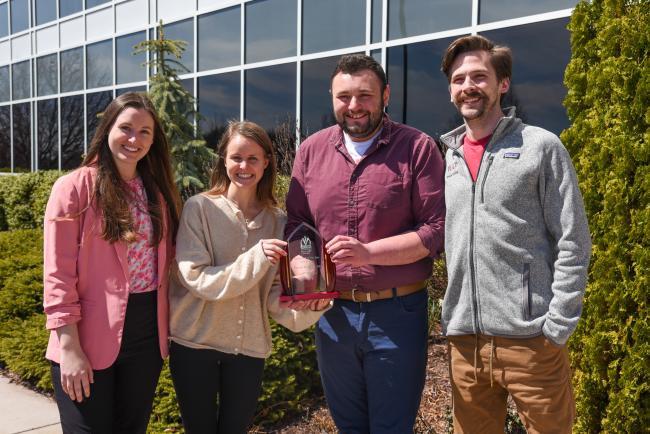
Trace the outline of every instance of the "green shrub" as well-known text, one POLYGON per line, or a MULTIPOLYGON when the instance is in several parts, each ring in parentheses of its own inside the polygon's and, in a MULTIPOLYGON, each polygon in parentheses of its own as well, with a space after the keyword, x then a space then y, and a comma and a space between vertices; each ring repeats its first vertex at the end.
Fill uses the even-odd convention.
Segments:
POLYGON ((646 0, 595 0, 579 3, 571 19, 573 57, 566 71, 565 81, 569 89, 565 104, 573 124, 561 137, 573 156, 590 223, 593 245, 593 253, 582 319, 570 343, 575 376, 578 417, 575 429, 579 432, 637 433, 647 431, 650 424, 650 316, 648 310, 650 279, 650 102, 650 3, 646 0))
POLYGON ((63 173, 59 171, 42 171, 9 176, 0 176, 0 230, 8 230, 34 228, 42 227, 46 204, 53 184, 63 173))

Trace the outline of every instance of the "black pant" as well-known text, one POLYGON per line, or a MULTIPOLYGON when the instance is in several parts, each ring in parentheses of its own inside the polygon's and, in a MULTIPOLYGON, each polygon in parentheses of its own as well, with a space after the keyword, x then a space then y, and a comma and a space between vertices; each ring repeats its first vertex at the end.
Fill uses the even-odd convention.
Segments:
POLYGON ((89 433, 96 434, 122 433, 126 434, 145 433, 151 412, 152 404, 162 364, 159 347, 157 325, 157 291, 138 294, 130 294, 127 309, 120 351, 116 360, 108 369, 94 370, 94 382, 90 386, 90 397, 85 399, 80 403, 73 401, 63 391, 60 379, 60 364, 52 363, 51 369, 56 401, 60 413, 62 429, 65 434, 89 433))
POLYGON ((240 355, 235 355, 208 349, 194 349, 172 342, 170 348, 170 369, 179 404, 184 427, 187 434, 245 434, 254 416, 261 387, 264 359, 240 355))

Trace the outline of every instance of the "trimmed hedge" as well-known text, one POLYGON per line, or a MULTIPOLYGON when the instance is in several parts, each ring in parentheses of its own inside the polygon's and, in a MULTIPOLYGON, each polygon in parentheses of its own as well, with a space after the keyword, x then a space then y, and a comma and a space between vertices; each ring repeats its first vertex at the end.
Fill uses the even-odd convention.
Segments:
POLYGON ((593 253, 582 319, 570 343, 575 375, 578 417, 575 431, 589 433, 646 433, 650 424, 650 314, 648 307, 650 288, 650 34, 650 0, 594 0, 578 3, 570 22, 573 55, 564 77, 569 90, 565 103, 573 124, 561 137, 573 156, 585 201, 593 242, 593 253))
POLYGON ((15 175, 0 175, 0 231, 9 230, 35 228, 42 227, 45 209, 53 183, 64 172, 56 171, 41 171, 15 175))

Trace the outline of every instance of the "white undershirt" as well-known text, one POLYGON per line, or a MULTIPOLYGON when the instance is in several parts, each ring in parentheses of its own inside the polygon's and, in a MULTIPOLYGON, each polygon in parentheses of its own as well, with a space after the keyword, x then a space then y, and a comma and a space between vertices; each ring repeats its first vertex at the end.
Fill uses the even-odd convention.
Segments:
POLYGON ((360 142, 352 140, 352 139, 348 134, 344 132, 344 139, 346 148, 348 152, 355 162, 358 163, 363 157, 375 139, 381 132, 383 128, 382 128, 369 139, 365 141, 360 142))

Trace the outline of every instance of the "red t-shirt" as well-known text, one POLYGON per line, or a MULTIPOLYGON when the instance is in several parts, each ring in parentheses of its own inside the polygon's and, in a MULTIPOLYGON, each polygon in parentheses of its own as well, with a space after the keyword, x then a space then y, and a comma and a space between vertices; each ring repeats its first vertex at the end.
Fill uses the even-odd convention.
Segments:
POLYGON ((469 139, 466 133, 463 142, 464 156, 470 172, 473 181, 476 181, 480 164, 486 145, 490 138, 491 134, 476 141, 469 139))

